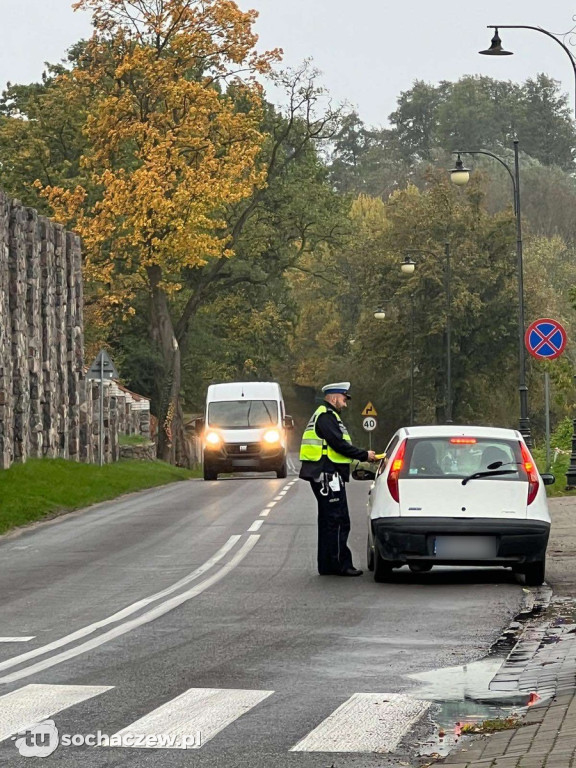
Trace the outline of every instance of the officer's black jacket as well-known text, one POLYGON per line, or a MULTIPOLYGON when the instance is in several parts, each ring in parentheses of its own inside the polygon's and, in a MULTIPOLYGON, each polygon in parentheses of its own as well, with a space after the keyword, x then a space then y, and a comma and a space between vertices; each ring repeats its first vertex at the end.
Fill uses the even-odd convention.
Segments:
MULTIPOLYGON (((357 448, 343 439, 340 423, 336 417, 337 410, 329 403, 325 402, 326 412, 318 416, 315 427, 317 435, 328 443, 331 448, 342 455, 355 460, 364 461, 368 460, 368 451, 357 448)), ((350 473, 349 464, 334 464, 325 454, 319 462, 303 461, 299 476, 303 479, 310 480, 323 472, 334 473, 338 472, 344 481, 349 481, 350 473)))

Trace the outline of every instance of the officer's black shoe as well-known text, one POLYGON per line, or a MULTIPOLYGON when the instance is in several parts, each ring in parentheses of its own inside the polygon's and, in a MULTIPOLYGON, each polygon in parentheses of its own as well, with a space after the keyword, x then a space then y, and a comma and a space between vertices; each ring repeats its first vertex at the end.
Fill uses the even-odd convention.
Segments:
POLYGON ((345 570, 341 572, 342 577, 343 576, 347 576, 351 577, 360 576, 363 574, 363 571, 359 569, 353 567, 345 570))

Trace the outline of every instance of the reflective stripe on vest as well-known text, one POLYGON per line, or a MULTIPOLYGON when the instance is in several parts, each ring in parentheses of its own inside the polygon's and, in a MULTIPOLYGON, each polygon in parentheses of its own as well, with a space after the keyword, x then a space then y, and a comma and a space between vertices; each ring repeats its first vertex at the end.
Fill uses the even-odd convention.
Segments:
MULTIPOLYGON (((315 412, 309 422, 304 432, 301 443, 300 454, 300 461, 321 462, 322 456, 326 455, 331 462, 338 464, 347 464, 351 463, 352 459, 346 457, 332 449, 326 442, 317 435, 315 428, 317 419, 319 415, 328 411, 328 409, 325 405, 321 405, 315 412)), ((333 412, 337 419, 342 433, 342 438, 351 445, 352 443, 350 436, 338 413, 335 411, 333 412)))

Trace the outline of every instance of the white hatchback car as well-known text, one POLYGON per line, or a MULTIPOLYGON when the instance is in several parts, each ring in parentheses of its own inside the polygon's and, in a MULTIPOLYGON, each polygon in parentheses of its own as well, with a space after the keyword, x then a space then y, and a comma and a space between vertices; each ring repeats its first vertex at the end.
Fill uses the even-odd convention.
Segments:
POLYGON ((360 479, 374 479, 369 497, 368 566, 377 582, 386 581, 393 569, 406 564, 414 571, 428 571, 435 565, 474 565, 511 567, 514 572, 524 574, 526 584, 534 586, 542 584, 545 577, 545 559, 550 527, 550 521, 544 485, 554 483, 554 475, 540 475, 521 434, 513 429, 447 425, 402 428, 395 434, 386 450, 387 459, 381 462, 376 475, 360 471, 354 474, 360 479))

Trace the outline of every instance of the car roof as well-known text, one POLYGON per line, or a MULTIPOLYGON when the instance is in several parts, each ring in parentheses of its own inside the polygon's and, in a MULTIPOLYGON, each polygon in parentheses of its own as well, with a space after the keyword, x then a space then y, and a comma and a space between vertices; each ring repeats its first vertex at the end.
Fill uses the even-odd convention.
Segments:
POLYGON ((406 437, 411 438, 434 437, 469 437, 514 440, 523 439, 521 433, 516 430, 506 428, 469 425, 431 425, 427 426, 417 426, 405 427, 400 430, 406 437))

